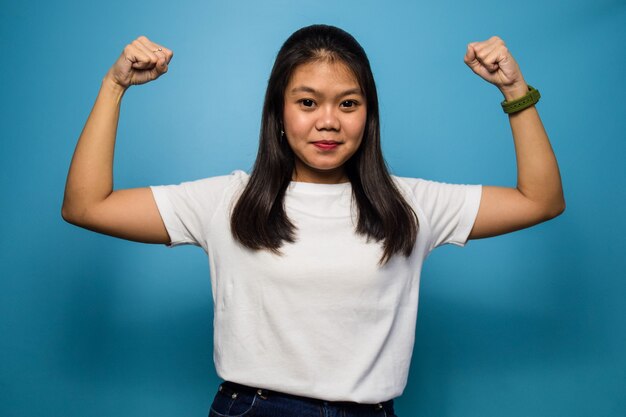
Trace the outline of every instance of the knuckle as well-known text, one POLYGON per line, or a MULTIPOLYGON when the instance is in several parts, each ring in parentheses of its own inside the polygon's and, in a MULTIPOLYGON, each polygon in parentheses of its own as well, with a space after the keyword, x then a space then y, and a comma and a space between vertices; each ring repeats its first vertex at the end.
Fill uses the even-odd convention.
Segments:
POLYGON ((141 35, 136 39, 139 41, 146 41, 149 39, 146 36, 142 35, 141 35))

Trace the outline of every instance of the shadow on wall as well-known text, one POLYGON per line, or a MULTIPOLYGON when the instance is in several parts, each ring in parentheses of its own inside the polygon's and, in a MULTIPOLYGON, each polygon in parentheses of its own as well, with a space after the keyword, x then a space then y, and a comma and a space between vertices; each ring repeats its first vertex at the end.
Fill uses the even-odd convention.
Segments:
MULTIPOLYGON (((458 398, 473 390, 492 389, 507 397, 507 390, 515 391, 515 401, 534 400, 519 395, 517 384, 525 384, 524 379, 542 383, 532 379, 539 375, 548 384, 555 384, 559 377, 548 383, 552 373, 561 373, 583 365, 595 346, 603 344, 608 335, 591 320, 598 305, 593 298, 594 274, 593 263, 576 224, 562 217, 557 224, 548 226, 560 232, 544 233, 537 229, 518 232, 510 239, 504 236, 485 241, 470 242, 457 263, 452 259, 453 269, 435 258, 431 269, 427 263, 422 280, 417 334, 410 381, 399 404, 428 404, 432 407, 426 415, 457 415, 458 410, 449 410, 449 404, 459 404, 458 398), (493 264, 486 263, 490 253, 495 257, 493 264), (504 386, 503 381, 512 381, 504 386), (475 252, 486 252, 477 256, 475 252)), ((458 254, 446 253, 445 262, 458 254)))
POLYGON ((164 248, 127 242, 107 243, 104 255, 95 247, 83 252, 80 262, 66 262, 66 266, 73 269, 66 272, 65 280, 69 281, 68 296, 62 328, 62 342, 51 356, 57 360, 60 371, 66 378, 97 385, 118 386, 154 385, 179 387, 186 384, 205 387, 214 373, 212 361, 213 339, 211 291, 206 262, 202 271, 198 270, 197 260, 203 256, 196 248, 171 251, 164 248), (195 297, 186 297, 185 291, 197 293, 195 297), (150 268, 141 268, 146 262, 151 263, 150 268), (181 286, 188 288, 179 295, 181 286), (164 258, 160 251, 168 252, 164 258), (189 263, 189 257, 197 261, 189 263), (192 287, 201 284, 201 289, 192 287))

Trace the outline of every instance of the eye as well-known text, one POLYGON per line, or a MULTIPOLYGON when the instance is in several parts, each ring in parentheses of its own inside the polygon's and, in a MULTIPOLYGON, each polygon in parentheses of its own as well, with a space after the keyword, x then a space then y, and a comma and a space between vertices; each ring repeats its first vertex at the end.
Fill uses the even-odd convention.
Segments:
POLYGON ((314 101, 310 99, 302 99, 298 101, 305 107, 313 107, 314 103, 314 101))
POLYGON ((351 108, 356 107, 358 103, 354 100, 346 100, 341 103, 341 105, 342 107, 347 108, 351 108))

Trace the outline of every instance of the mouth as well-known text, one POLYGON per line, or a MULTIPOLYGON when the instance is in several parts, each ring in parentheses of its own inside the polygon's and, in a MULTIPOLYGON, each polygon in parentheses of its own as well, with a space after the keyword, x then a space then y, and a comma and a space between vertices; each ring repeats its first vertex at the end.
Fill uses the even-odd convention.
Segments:
POLYGON ((330 150, 334 149, 341 144, 341 142, 329 140, 323 140, 319 141, 315 141, 311 143, 319 149, 327 151, 330 150))

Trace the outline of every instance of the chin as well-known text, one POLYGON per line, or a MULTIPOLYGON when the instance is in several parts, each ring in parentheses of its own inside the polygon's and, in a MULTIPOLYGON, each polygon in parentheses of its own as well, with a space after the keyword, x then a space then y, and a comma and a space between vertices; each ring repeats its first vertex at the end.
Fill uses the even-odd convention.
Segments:
POLYGON ((324 174, 330 174, 342 168, 343 164, 307 164, 308 169, 324 174))

